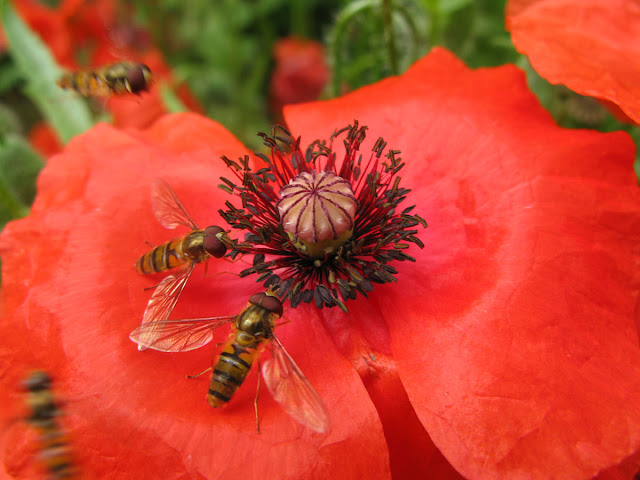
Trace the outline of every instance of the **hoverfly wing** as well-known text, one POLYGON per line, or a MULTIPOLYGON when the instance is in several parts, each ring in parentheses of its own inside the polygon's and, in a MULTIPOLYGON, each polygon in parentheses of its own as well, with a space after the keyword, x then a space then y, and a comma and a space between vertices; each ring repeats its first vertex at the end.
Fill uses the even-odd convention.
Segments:
POLYGON ((176 304, 189 278, 195 267, 195 263, 189 263, 181 271, 174 275, 170 275, 164 278, 156 288, 148 303, 143 316, 142 324, 151 324, 148 329, 144 344, 139 342, 138 349, 141 350, 147 348, 145 344, 153 342, 153 338, 159 336, 161 332, 160 327, 157 323, 168 319, 176 304))
POLYGON ((195 230, 199 228, 189 215, 173 190, 166 181, 159 179, 155 179, 152 185, 151 190, 152 209, 156 218, 160 224, 169 229, 175 229, 179 224, 195 230))
POLYGON ((130 335, 131 340, 141 346, 165 352, 182 352, 197 349, 209 343, 212 339, 214 330, 235 318, 231 316, 192 319, 170 320, 143 324, 132 331, 130 335))
POLYGON ((263 364, 262 371, 267 387, 274 398, 282 407, 284 411, 301 424, 318 433, 326 433, 329 429, 329 419, 327 410, 321 398, 277 337, 273 334, 273 357, 263 364))

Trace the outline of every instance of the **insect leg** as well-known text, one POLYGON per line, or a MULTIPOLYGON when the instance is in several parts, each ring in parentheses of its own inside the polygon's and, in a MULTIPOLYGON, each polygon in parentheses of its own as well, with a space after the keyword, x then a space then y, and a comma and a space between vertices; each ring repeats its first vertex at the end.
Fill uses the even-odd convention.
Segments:
MULTIPOLYGON (((196 378, 209 371, 213 370, 214 366, 213 365, 198 374, 194 375, 187 375, 186 377, 190 379, 196 378)), ((214 349, 212 356, 212 362, 216 357, 216 352, 217 348, 221 345, 225 345, 224 341, 223 343, 219 343, 215 344, 214 349)))
POLYGON ((291 320, 289 319, 287 319, 275 325, 275 328, 279 327, 286 324, 290 323, 291 320))
POLYGON ((214 277, 219 275, 228 274, 234 275, 240 277, 240 274, 232 272, 225 271, 217 272, 212 274, 208 274, 208 269, 209 261, 208 261, 203 265, 205 265, 204 270, 204 276, 205 278, 214 277))
POLYGON ((209 371, 213 369, 213 367, 211 366, 199 373, 194 375, 187 375, 185 376, 189 379, 193 379, 196 378, 209 371))
POLYGON ((254 406, 256 417, 256 424, 257 432, 261 434, 259 422, 258 403, 259 394, 261 379, 261 372, 260 361, 258 358, 258 379, 256 391, 256 394, 254 402, 254 406))

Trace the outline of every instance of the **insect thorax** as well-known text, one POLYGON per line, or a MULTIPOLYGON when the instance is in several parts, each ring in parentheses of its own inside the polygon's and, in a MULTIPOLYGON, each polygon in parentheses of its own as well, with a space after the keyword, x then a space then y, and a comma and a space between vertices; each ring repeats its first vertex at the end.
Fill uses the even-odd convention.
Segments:
POLYGON ((204 241, 204 237, 203 230, 195 230, 187 235, 182 243, 182 251, 185 257, 186 257, 197 263, 201 262, 207 259, 209 255, 204 249, 203 245, 204 241))
POLYGON ((273 323, 277 315, 258 305, 249 305, 238 317, 236 324, 237 332, 236 336, 237 340, 240 333, 240 331, 253 337, 259 337, 259 339, 268 339, 271 337, 273 329, 273 323))

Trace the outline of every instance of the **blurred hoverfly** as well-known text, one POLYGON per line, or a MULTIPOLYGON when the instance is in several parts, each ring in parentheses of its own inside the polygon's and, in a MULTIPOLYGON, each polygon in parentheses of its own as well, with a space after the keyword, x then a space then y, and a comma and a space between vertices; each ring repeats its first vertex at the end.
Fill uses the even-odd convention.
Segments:
MULTIPOLYGON (((176 273, 168 276, 158 285, 148 303, 143 316, 143 324, 167 320, 175 306, 196 264, 204 262, 211 257, 221 258, 225 253, 227 248, 217 235, 224 234, 224 230, 217 226, 210 226, 203 230, 199 229, 187 212, 171 187, 164 180, 156 179, 152 185, 152 208, 156 218, 165 228, 174 229, 180 224, 193 230, 184 237, 171 240, 154 248, 139 258, 135 265, 137 272, 142 274, 159 273, 175 268, 179 269, 176 273)), ((142 350, 147 347, 140 344, 138 349, 142 350)))
MULTIPOLYGON (((165 352, 182 352, 199 348, 212 341, 214 329, 233 321, 230 337, 215 362, 207 396, 208 403, 213 407, 224 407, 246 378, 253 363, 265 346, 270 345, 273 357, 262 364, 262 374, 268 389, 287 414, 306 427, 318 433, 326 433, 329 429, 329 420, 327 410, 318 394, 274 333, 275 321, 282 316, 283 306, 278 298, 269 292, 252 295, 244 309, 236 316, 161 321, 154 324, 143 324, 131 333, 130 338, 139 345, 165 352)), ((256 420, 259 432, 259 424, 256 405, 256 420)))
POLYGON ((65 432, 61 428, 57 419, 62 414, 51 390, 52 379, 46 372, 34 370, 22 384, 27 392, 26 402, 29 409, 29 414, 25 419, 39 433, 41 446, 41 457, 52 479, 56 480, 77 478, 76 471, 71 460, 70 450, 68 446, 65 432))
POLYGON ((118 62, 93 70, 67 73, 56 81, 58 86, 65 90, 73 90, 81 95, 90 97, 107 98, 114 95, 131 94, 140 94, 145 91, 149 91, 150 87, 153 82, 153 75, 149 67, 141 63, 129 62, 118 62))

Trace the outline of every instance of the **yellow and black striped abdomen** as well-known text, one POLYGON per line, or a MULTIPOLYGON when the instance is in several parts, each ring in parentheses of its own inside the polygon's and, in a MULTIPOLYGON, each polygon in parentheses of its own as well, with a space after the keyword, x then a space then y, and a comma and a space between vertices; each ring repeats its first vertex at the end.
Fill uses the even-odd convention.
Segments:
POLYGON ((40 433, 41 450, 40 455, 43 462, 53 479, 73 479, 77 478, 77 471, 72 460, 67 436, 53 421, 51 425, 39 427, 40 433))
POLYGON ((135 267, 137 272, 143 274, 157 273, 165 271, 184 264, 189 260, 183 253, 183 246, 184 238, 169 241, 153 249, 142 256, 136 262, 135 267))
POLYGON ((216 363, 212 375, 207 400, 212 407, 222 407, 228 403, 236 391, 242 384, 247 377, 257 353, 257 349, 262 340, 241 331, 237 330, 233 340, 226 344, 216 363))
POLYGON ((112 88, 108 85, 103 76, 96 72, 86 71, 88 72, 79 72, 67 74, 58 79, 57 83, 60 88, 67 90, 73 90, 84 96, 107 97, 112 94, 112 88))
POLYGON ((39 457, 50 474, 48 478, 56 480, 77 478, 77 471, 73 463, 67 436, 57 420, 62 414, 51 390, 51 378, 47 373, 40 371, 35 371, 25 380, 24 385, 28 392, 26 402, 30 412, 25 419, 39 435, 40 450, 39 457))

